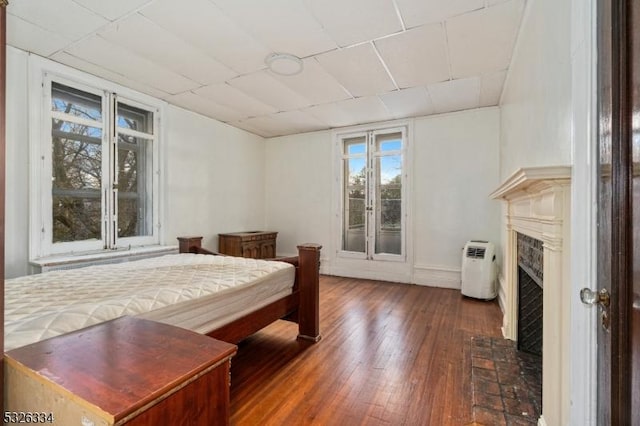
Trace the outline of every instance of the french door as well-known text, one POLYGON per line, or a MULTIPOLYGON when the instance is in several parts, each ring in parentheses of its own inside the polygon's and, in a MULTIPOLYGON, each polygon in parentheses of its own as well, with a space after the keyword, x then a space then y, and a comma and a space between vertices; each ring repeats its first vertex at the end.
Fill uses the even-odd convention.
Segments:
POLYGON ((405 260, 406 201, 405 190, 406 170, 405 163, 406 129, 402 127, 364 132, 345 134, 340 137, 342 170, 342 221, 340 249, 340 256, 371 260, 405 260))

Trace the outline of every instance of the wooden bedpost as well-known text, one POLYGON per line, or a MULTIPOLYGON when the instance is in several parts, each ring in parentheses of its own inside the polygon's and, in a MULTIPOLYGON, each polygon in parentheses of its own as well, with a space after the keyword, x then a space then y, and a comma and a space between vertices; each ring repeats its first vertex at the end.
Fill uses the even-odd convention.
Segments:
POLYGON ((194 237, 177 237, 179 244, 179 253, 197 253, 201 246, 202 241, 203 237, 201 236, 196 236, 194 237))
POLYGON ((309 243, 297 246, 299 255, 299 301, 298 316, 299 334, 297 338, 317 342, 321 339, 319 325, 319 275, 320 255, 321 245, 309 243))
MULTIPOLYGON (((0 272, 0 306, 4 314, 4 253, 5 225, 5 155, 6 105, 5 106, 6 90, 6 8, 8 4, 8 0, 0 0, 0 170, 0 272)), ((0 326, 0 384, 4 383, 4 361, 3 357, 4 351, 4 320, 0 326)), ((0 412, 4 412, 4 397, 3 386, 0 386, 0 412)))

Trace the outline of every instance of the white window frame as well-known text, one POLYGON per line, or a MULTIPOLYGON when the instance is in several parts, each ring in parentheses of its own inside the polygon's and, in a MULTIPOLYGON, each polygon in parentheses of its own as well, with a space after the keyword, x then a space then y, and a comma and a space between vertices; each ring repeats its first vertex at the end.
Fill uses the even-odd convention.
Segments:
MULTIPOLYGON (((33 261, 54 256, 102 252, 109 255, 115 250, 157 245, 161 243, 160 229, 162 221, 161 213, 162 192, 160 175, 163 163, 161 146, 164 132, 162 117, 165 113, 166 103, 80 71, 47 60, 30 54, 29 59, 29 145, 30 170, 29 197, 30 202, 29 215, 29 260, 33 261), (113 129, 107 129, 106 116, 110 108, 109 99, 104 93, 116 94, 115 101, 150 111, 153 115, 152 179, 153 195, 152 207, 153 222, 150 236, 120 238, 114 243, 102 239, 86 241, 53 243, 51 207, 52 200, 51 185, 52 168, 51 153, 51 117, 51 81, 101 96, 103 115, 102 127, 103 149, 109 149, 111 136, 115 135, 113 129)), ((109 165, 103 163, 103 173, 108 172, 109 165)), ((104 206, 104 199, 107 195, 103 187, 102 196, 104 206)), ((106 236, 103 219, 102 237, 106 236)), ((149 135, 142 134, 146 139, 150 139, 149 135)))
MULTIPOLYGON (((343 131, 335 133, 335 144, 337 167, 340 171, 338 177, 338 192, 337 215, 340 225, 337 231, 336 251, 339 258, 376 261, 406 262, 408 257, 408 232, 410 203, 408 199, 409 177, 409 125, 405 123, 398 123, 394 125, 382 125, 343 131), (402 148, 400 152, 402 156, 402 188, 401 245, 401 251, 400 255, 383 253, 375 254, 374 242, 375 238, 365 242, 365 253, 342 250, 344 227, 344 171, 343 160, 348 157, 344 152, 343 140, 365 136, 367 147, 367 180, 371 181, 367 190, 366 202, 369 203, 369 189, 377 186, 376 178, 373 172, 371 162, 380 157, 377 150, 371 151, 375 146, 375 137, 379 134, 402 133, 402 148)), ((365 220, 366 235, 375 235, 375 221, 365 220)))

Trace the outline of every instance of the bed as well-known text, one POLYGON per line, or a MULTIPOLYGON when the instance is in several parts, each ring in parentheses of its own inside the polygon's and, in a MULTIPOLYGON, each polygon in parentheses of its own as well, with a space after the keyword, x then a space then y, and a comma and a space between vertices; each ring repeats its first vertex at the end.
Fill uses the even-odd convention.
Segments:
POLYGON ((313 244, 300 245, 298 256, 271 261, 217 255, 201 247, 202 237, 180 237, 179 242, 179 254, 168 255, 137 261, 52 272, 5 280, 5 351, 57 336, 123 316, 135 316, 181 327, 231 343, 236 343, 274 321, 281 318, 297 322, 299 326, 299 338, 316 342, 320 339, 318 307, 318 279, 320 246, 313 244))

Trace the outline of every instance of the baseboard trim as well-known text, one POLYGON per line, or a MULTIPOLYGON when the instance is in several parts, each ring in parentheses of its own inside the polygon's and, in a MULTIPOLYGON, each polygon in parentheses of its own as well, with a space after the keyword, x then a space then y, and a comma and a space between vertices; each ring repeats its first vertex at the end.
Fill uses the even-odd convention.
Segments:
POLYGON ((427 265, 414 265, 413 272, 413 281, 415 284, 433 287, 456 289, 461 289, 461 271, 458 269, 446 268, 427 265))

